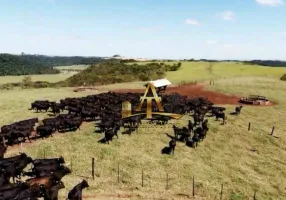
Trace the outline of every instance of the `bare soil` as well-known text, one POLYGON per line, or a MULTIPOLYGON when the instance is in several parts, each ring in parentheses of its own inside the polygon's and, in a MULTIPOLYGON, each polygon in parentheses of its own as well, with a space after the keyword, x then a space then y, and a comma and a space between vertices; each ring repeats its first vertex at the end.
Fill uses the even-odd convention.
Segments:
MULTIPOLYGON (((165 93, 168 94, 176 92, 182 95, 184 95, 190 97, 204 97, 206 98, 215 104, 238 104, 241 97, 240 97, 233 95, 228 95, 221 93, 204 89, 204 85, 185 85, 187 86, 182 86, 170 87, 166 89, 165 93)), ((122 93, 129 92, 140 92, 144 93, 144 89, 122 89, 118 90, 114 90, 114 92, 122 93)))

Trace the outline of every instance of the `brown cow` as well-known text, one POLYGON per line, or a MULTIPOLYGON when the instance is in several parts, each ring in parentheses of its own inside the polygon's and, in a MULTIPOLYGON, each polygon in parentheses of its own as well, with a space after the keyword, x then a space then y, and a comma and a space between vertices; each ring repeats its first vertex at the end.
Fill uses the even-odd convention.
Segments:
POLYGON ((55 178, 51 177, 41 177, 39 178, 35 178, 27 179, 26 182, 30 187, 37 187, 42 185, 46 190, 50 190, 53 186, 57 184, 59 181, 58 182, 55 178))

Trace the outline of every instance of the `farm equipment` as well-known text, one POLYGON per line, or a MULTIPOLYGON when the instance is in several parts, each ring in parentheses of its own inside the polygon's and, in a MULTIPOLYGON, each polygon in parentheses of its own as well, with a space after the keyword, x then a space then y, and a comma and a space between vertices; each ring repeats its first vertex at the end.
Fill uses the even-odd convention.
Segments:
POLYGON ((247 97, 242 97, 239 102, 243 104, 261 105, 269 105, 270 103, 270 102, 266 97, 257 95, 251 95, 247 97))

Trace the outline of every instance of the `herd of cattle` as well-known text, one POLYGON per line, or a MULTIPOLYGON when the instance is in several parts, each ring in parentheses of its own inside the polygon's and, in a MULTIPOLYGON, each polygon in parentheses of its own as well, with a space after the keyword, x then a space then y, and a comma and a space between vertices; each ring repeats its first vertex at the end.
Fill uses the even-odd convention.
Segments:
MULTIPOLYGON (((36 118, 28 119, 11 124, 2 126, 0 134, 2 138, 0 145, 0 200, 9 199, 37 199, 38 196, 45 196, 45 200, 50 199, 57 199, 58 190, 64 187, 60 179, 71 171, 63 165, 63 158, 53 159, 33 159, 24 154, 8 158, 4 158, 4 154, 7 149, 7 145, 11 145, 33 139, 44 138, 52 136, 56 132, 62 132, 71 131, 79 129, 83 121, 94 121, 99 129, 99 132, 104 133, 104 137, 100 142, 107 143, 112 140, 115 135, 118 139, 118 132, 122 126, 129 135, 135 130, 139 128, 145 116, 141 115, 132 116, 127 118, 122 118, 122 102, 129 101, 132 106, 132 113, 134 113, 140 102, 141 93, 119 93, 109 92, 77 98, 68 98, 62 99, 59 103, 47 101, 49 100, 31 102, 31 110, 35 110, 39 112, 51 110, 55 117, 44 119, 40 121, 36 118), (31 176, 34 178, 14 184, 10 184, 10 178, 20 178, 20 175, 31 176), (34 164, 31 172, 23 172, 23 169, 30 163, 34 164), (60 114, 66 110, 68 114, 60 114)), ((198 97, 194 98, 190 98, 175 93, 167 95, 162 95, 162 104, 165 112, 186 115, 192 115, 193 121, 189 120, 187 125, 183 129, 173 124, 174 136, 167 134, 168 137, 172 138, 168 147, 164 151, 169 154, 174 153, 177 140, 183 142, 190 147, 196 147, 198 143, 204 139, 209 129, 207 117, 215 117, 217 120, 222 119, 222 124, 226 124, 227 118, 225 112, 225 108, 216 106, 205 98, 198 97)), ((89 185, 85 180, 74 188, 69 195, 68 199, 81 199, 81 190, 89 185)), ((165 124, 171 119, 167 116, 153 115, 151 123, 155 122, 165 124)), ((240 113, 242 106, 234 108, 236 116, 240 113)), ((158 113, 158 109, 154 101, 152 104, 152 110, 158 113)), ((142 112, 147 111, 143 104, 142 112)))
MULTIPOLYGON (((2 125, 0 135, 2 139, 0 142, 0 157, 1 157, 7 145, 11 145, 24 142, 28 139, 29 141, 52 136, 56 132, 65 132, 79 129, 83 121, 92 121, 96 122, 96 126, 100 129, 99 131, 104 133, 103 143, 109 143, 115 135, 118 139, 118 132, 121 127, 127 128, 127 133, 130 133, 138 128, 145 116, 141 115, 133 116, 122 119, 122 102, 129 101, 132 106, 132 112, 134 113, 140 102, 141 93, 121 93, 109 92, 77 98, 69 98, 61 99, 59 103, 51 102, 47 100, 41 101, 36 101, 31 104, 31 110, 36 110, 36 112, 48 111, 50 108, 55 117, 43 119, 42 122, 35 118, 19 121, 9 125, 2 125), (67 114, 60 113, 67 110, 67 114)), ((203 139, 208 130, 206 116, 215 116, 217 120, 222 119, 225 125, 227 117, 224 112, 226 108, 213 106, 213 103, 204 98, 199 97, 193 98, 188 98, 177 93, 173 93, 168 95, 162 95, 162 102, 164 111, 170 113, 183 114, 192 114, 194 122, 189 121, 188 128, 181 129, 174 126, 174 131, 176 135, 182 135, 186 143, 191 146, 196 146, 197 142, 203 139), (195 129, 195 126, 202 124, 202 127, 195 129)), ((171 119, 167 116, 153 115, 153 119, 149 121, 166 124, 171 119)), ((154 101, 151 108, 155 112, 159 111, 154 101)), ((236 113, 238 114, 243 106, 236 107, 236 113)), ((143 104, 142 112, 147 111, 143 104)))
MULTIPOLYGON (((0 159, 0 200, 36 200, 39 198, 44 198, 44 200, 58 200, 58 194, 59 190, 65 188, 64 184, 61 180, 64 176, 71 173, 71 171, 68 167, 64 166, 65 161, 63 157, 46 159, 33 159, 24 153, 20 153, 22 154, 13 157, 5 158, 0 159), (31 163, 33 167, 29 171, 25 172, 24 169, 31 163), (24 181, 20 180, 25 176, 30 177, 24 181), (15 177, 21 181, 15 181, 15 177), (12 177, 13 183, 9 182, 12 177)), ((82 190, 89 186, 86 180, 83 180, 82 182, 73 187, 68 194, 67 200, 82 200, 82 190)))

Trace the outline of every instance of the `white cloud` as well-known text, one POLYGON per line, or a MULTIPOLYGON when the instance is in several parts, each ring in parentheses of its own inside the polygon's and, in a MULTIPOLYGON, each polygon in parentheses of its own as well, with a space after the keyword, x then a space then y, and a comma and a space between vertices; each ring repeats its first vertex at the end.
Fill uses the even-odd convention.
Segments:
POLYGON ((221 16, 223 19, 229 21, 234 19, 235 15, 232 11, 226 11, 222 13, 221 16))
POLYGON ((280 6, 284 5, 284 1, 282 0, 255 0, 257 3, 263 5, 268 6, 272 6, 272 7, 276 6, 280 6))
POLYGON ((196 20, 190 19, 186 19, 185 22, 185 24, 192 25, 200 25, 200 23, 196 20))
POLYGON ((211 45, 219 44, 218 43, 218 41, 214 40, 208 40, 207 39, 206 44, 211 45))

